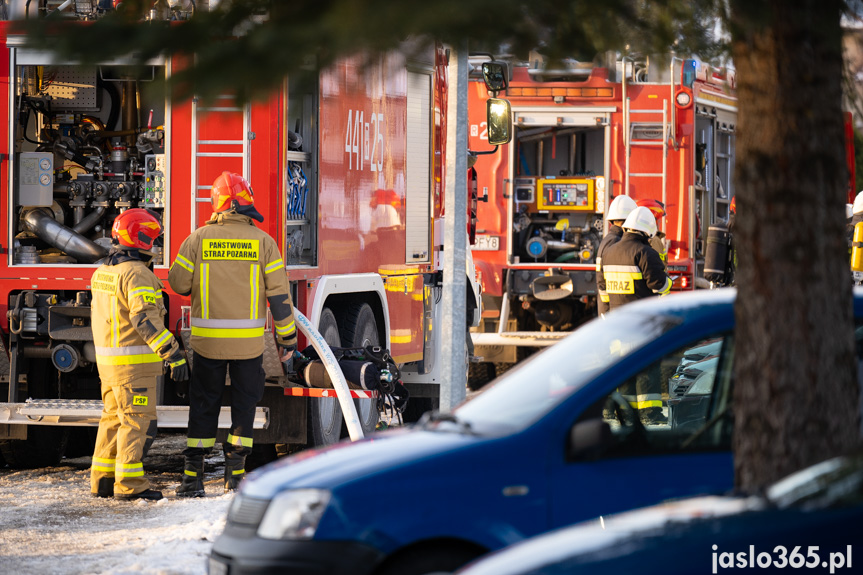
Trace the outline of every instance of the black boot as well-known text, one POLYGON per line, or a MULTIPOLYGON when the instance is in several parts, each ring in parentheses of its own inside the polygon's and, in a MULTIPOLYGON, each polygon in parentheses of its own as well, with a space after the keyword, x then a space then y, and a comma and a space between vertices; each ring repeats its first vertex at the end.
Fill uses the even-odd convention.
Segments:
POLYGON ((118 500, 128 501, 133 500, 141 499, 157 501, 163 498, 161 491, 150 489, 138 493, 130 494, 115 494, 114 498, 118 500))
POLYGON ((91 497, 110 498, 114 496, 113 488, 115 480, 114 477, 103 477, 98 480, 97 492, 91 492, 91 497))
POLYGON ((204 455, 199 456, 185 456, 184 474, 181 484, 177 489, 175 494, 179 497, 205 497, 204 480, 204 455))
POLYGON ((225 493, 235 491, 245 475, 245 464, 246 456, 235 452, 225 451, 225 493))

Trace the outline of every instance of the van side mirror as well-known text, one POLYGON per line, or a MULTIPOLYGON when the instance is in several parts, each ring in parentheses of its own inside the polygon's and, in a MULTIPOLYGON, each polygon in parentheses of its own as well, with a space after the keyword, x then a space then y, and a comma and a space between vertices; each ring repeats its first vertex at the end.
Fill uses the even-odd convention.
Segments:
POLYGON ((512 116, 511 107, 509 101, 501 98, 489 98, 487 102, 487 131, 489 144, 496 146, 506 144, 510 142, 512 138, 512 116))
POLYGON ((506 63, 494 61, 482 63, 482 74, 484 82, 488 91, 494 95, 498 92, 506 89, 508 81, 508 69, 506 63))
POLYGON ((595 418, 575 423, 570 431, 566 454, 568 461, 594 459, 601 455, 612 442, 612 435, 610 426, 601 418, 595 418))

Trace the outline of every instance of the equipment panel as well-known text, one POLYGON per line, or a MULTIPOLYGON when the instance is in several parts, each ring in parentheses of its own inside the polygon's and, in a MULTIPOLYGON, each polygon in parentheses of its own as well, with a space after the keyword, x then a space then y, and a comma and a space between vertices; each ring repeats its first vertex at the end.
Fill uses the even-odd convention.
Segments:
POLYGON ((537 186, 539 191, 537 199, 537 209, 555 211, 580 211, 593 212, 595 208, 594 179, 567 179, 537 179, 537 186))

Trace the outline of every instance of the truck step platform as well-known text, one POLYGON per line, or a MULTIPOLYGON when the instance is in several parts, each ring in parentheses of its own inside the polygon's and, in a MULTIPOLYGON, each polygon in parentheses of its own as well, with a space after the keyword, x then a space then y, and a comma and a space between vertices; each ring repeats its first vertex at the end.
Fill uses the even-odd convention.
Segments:
MULTIPOLYGON (((42 399, 28 399, 25 403, 0 404, 0 424, 56 425, 73 426, 98 426, 103 406, 102 400, 42 399)), ((157 406, 158 427, 163 428, 186 428, 188 423, 188 406, 157 406)), ((257 407, 253 427, 257 429, 263 429, 269 426, 269 409, 265 407, 257 407)), ((222 406, 217 427, 225 429, 231 426, 230 406, 222 406)))

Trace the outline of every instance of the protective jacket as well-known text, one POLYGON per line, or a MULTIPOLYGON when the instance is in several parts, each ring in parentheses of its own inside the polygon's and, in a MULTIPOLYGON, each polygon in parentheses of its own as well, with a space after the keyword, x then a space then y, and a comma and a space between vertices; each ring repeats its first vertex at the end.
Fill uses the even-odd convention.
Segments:
POLYGON ((168 280, 173 289, 182 295, 191 295, 191 347, 199 354, 210 359, 252 359, 264 352, 264 332, 267 316, 267 300, 273 317, 277 343, 281 345, 296 345, 297 337, 287 276, 277 245, 268 234, 254 226, 251 218, 233 211, 217 213, 202 227, 194 231, 182 244, 169 273, 168 280))
POLYGON ((115 248, 110 251, 104 264, 95 271, 91 279, 92 301, 92 326, 103 405, 91 467, 91 492, 103 497, 141 493, 149 488, 149 482, 144 476, 142 461, 144 445, 156 435, 156 399, 157 377, 163 373, 163 361, 176 365, 186 361, 175 339, 162 323, 166 312, 162 296, 162 283, 140 258, 138 250, 124 250, 115 248))
POLYGON ((601 272, 602 259, 605 251, 609 246, 618 242, 623 235, 623 231, 621 227, 617 225, 610 225, 608 232, 603 237, 597 250, 596 261, 597 286, 598 300, 598 313, 601 314, 609 311, 609 298, 606 289, 605 281, 601 272))
POLYGON ((134 377, 157 376, 163 374, 163 361, 172 364, 185 360, 176 340, 162 322, 166 312, 162 295, 163 284, 147 267, 145 263, 125 250, 114 249, 108 255, 105 263, 96 270, 91 279, 92 301, 92 328, 98 368, 102 382, 119 383, 134 377))
POLYGON ((667 266, 668 253, 666 245, 664 240, 665 238, 665 234, 658 231, 654 236, 650 238, 649 243, 659 255, 661 260, 663 261, 663 264, 667 266))
POLYGON ((664 295, 670 291, 672 282, 665 272, 665 267, 659 255, 649 244, 647 237, 639 233, 625 232, 620 241, 608 247, 603 256, 601 267, 601 273, 609 299, 610 308, 614 309, 626 303, 655 295, 664 295))

